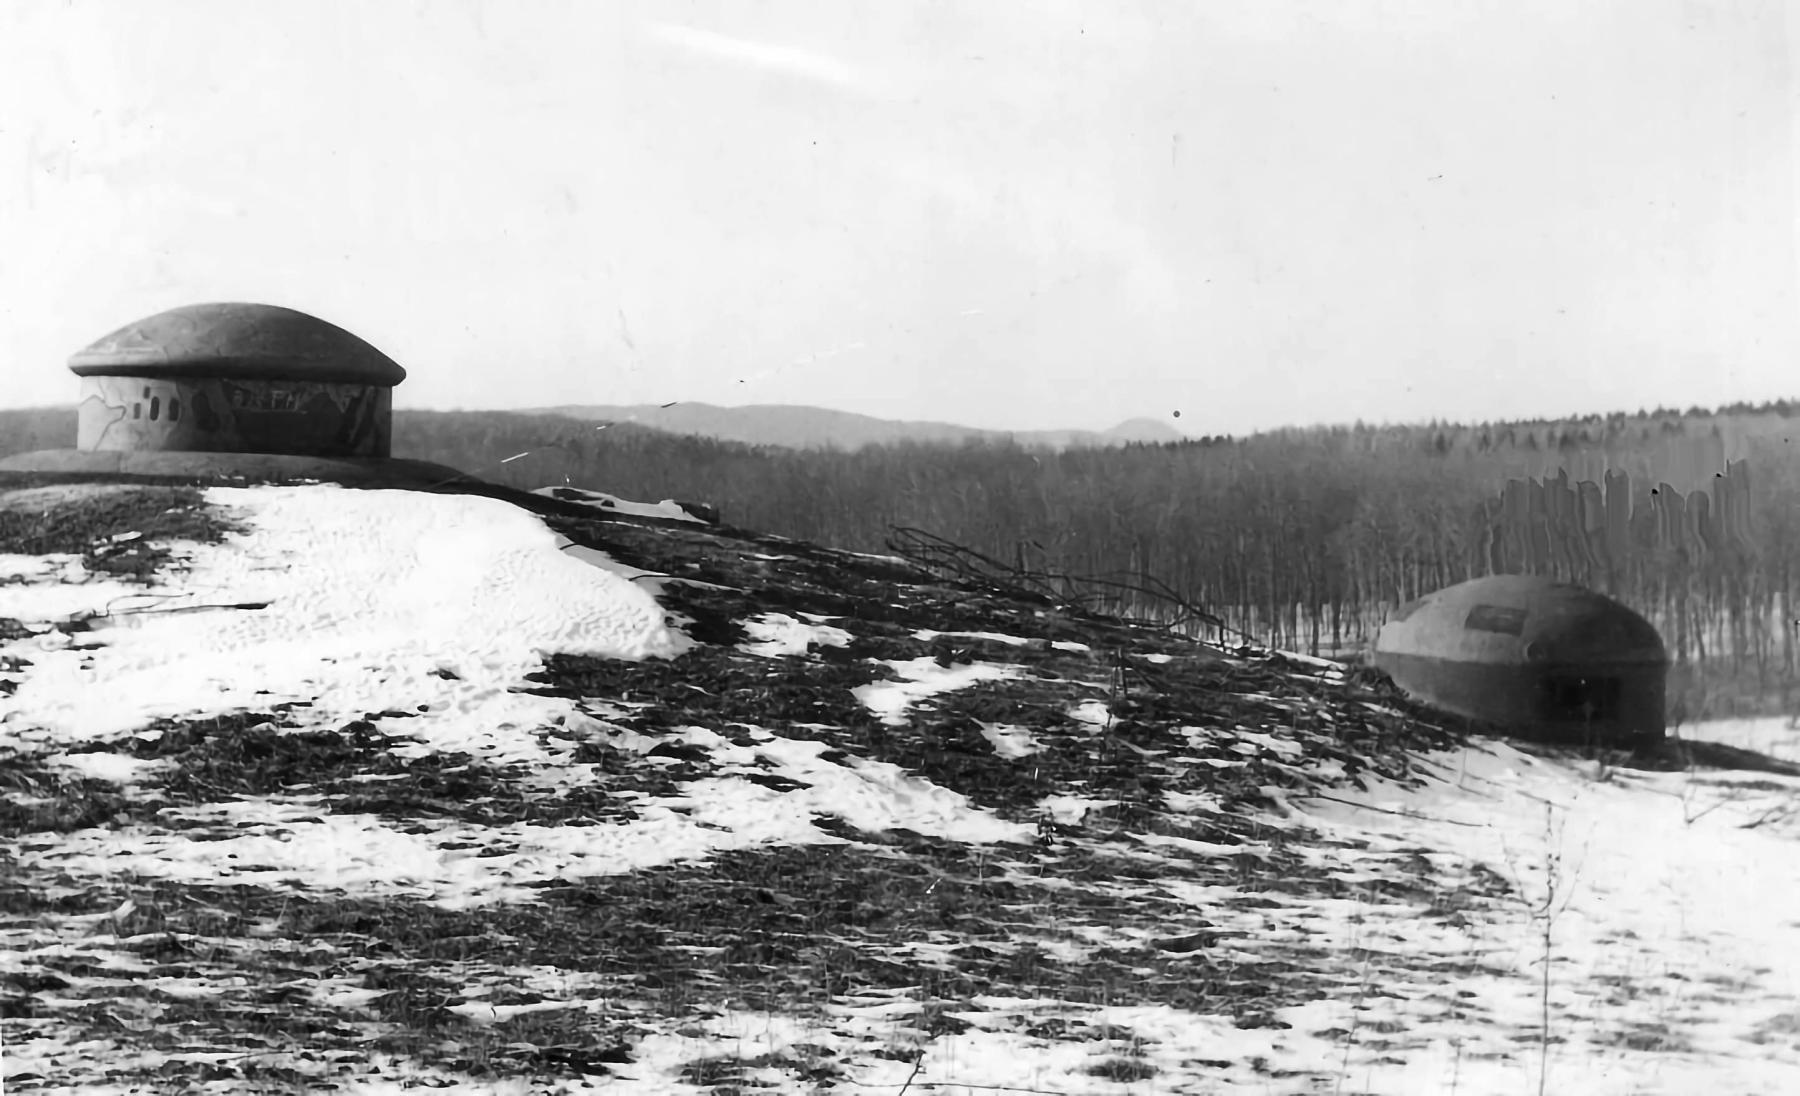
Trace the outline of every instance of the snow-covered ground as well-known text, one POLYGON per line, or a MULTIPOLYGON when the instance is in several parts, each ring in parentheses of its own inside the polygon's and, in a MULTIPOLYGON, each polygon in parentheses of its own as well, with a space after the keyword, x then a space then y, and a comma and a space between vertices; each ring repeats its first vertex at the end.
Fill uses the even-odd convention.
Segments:
MULTIPOLYGON (((1457 1004, 1464 1017, 1415 1013, 1414 1002, 1393 1002, 1372 1013, 1405 1021, 1396 1064, 1367 1063, 1351 1076, 1363 1089, 1385 1092, 1530 1092, 1543 1070, 1549 1092, 1618 1093, 1785 1092, 1800 1083, 1800 781, 1793 777, 1727 772, 1649 773, 1543 759, 1488 741, 1437 759, 1438 776, 1423 790, 1374 789, 1370 794, 1300 805, 1309 824, 1368 841, 1371 852, 1419 848, 1489 865, 1517 884, 1519 901, 1511 913, 1469 924, 1447 940, 1404 928, 1386 946, 1468 947, 1469 969, 1448 972, 1431 996, 1457 1004)), ((1790 752, 1800 736, 1775 729, 1776 720, 1689 726, 1687 737, 1738 743, 1748 737, 1790 752)))
MULTIPOLYGON (((1482 741, 1428 758, 1422 788, 1385 784, 1282 797, 1254 822, 1266 832, 1323 835, 1305 854, 1343 884, 1337 897, 1191 882, 1177 867, 1268 855, 1268 845, 1141 836, 1131 858, 1169 869, 1165 881, 1064 884, 1181 903, 1207 924, 1209 971, 1258 962, 1300 938, 1325 943, 1316 969, 1294 972, 1334 991, 1248 1023, 1204 1009, 975 994, 932 1031, 916 1027, 922 989, 864 990, 805 1015, 709 1003, 682 1019, 633 1012, 629 1061, 590 1081, 468 1075, 375 1054, 337 1059, 326 1073, 341 1092, 388 1092, 423 1083, 484 1091, 704 1092, 692 1064, 711 1055, 737 1060, 739 1082, 881 1094, 1106 1093, 1781 1093, 1800 1089, 1800 780, 1766 773, 1609 770, 1482 741)), ((616 876, 751 848, 841 849, 846 838, 822 820, 995 850, 980 870, 1018 888, 1051 887, 1031 829, 895 765, 748 725, 683 726, 653 737, 617 724, 632 701, 521 692, 551 652, 646 663, 677 659, 694 645, 636 572, 558 537, 528 512, 481 497, 305 487, 209 490, 250 532, 180 551, 181 566, 150 591, 88 576, 73 558, 0 557, 0 615, 42 625, 98 613, 82 625, 0 644, 0 654, 29 662, 0 704, 0 746, 43 766, 131 790, 165 770, 126 748, 155 720, 272 709, 284 701, 283 734, 364 721, 405 756, 460 753, 515 773, 520 786, 569 795, 603 777, 578 746, 599 742, 651 769, 697 756, 709 769, 674 792, 621 792, 631 816, 572 824, 345 813, 303 786, 168 810, 155 821, 24 833, 7 850, 13 870, 66 894, 117 878, 285 889, 295 894, 417 900, 451 912, 531 903, 540 884, 616 876)), ((0 923, 0 975, 27 976, 58 955, 87 957, 45 1002, 47 1020, 6 1020, 5 1073, 18 1084, 104 1092, 103 1069, 231 1052, 138 1046, 125 1022, 109 1041, 64 1034, 51 1005, 97 986, 148 988, 163 1003, 232 991, 229 973, 159 975, 135 956, 127 911, 0 923)), ((505 985, 538 999, 510 1004, 472 981, 449 1010, 480 1029, 541 1013, 620 1010, 619 992, 585 971, 513 969, 505 985)), ((883 659, 888 674, 856 696, 888 728, 936 696, 1025 676, 1007 661, 941 662, 883 659)), ((772 611, 748 620, 741 652, 769 663, 849 643, 855 621, 772 611)), ((1800 730, 1784 719, 1686 726, 1681 734, 1800 761, 1800 730)), ((1190 727, 1193 766, 1242 765, 1199 752, 1227 737, 1233 754, 1291 761, 1282 731, 1190 727)), ((1055 936, 1052 911, 1038 946, 1067 960, 1144 943, 1141 927, 1084 923, 1081 940, 1055 936)), ((998 756, 1032 765, 1040 729, 990 720, 978 732, 998 756)), ((385 992, 343 972, 302 988, 349 1015, 385 992)), ((1078 828, 1115 803, 1070 791, 1039 804, 1047 818, 1078 828)), ((1109 704, 1092 696, 1066 709, 1081 734, 1110 734, 1109 704)), ((955 970, 954 939, 907 942, 906 962, 955 970)), ((1004 633, 919 631, 916 638, 985 641, 996 659, 1030 640, 1004 633)), ((1170 810, 1204 815, 1206 795, 1169 793, 1170 810)))
POLYGON ((89 622, 96 644, 77 644, 59 630, 8 647, 33 665, 14 695, 0 701, 0 717, 11 742, 81 742, 126 733, 160 716, 202 715, 294 701, 309 704, 308 723, 327 726, 388 709, 426 710, 436 745, 506 750, 511 738, 495 732, 546 716, 542 700, 509 693, 549 650, 633 659, 676 655, 684 646, 651 596, 622 578, 556 551, 556 537, 531 514, 504 503, 478 497, 314 487, 211 490, 208 498, 244 520, 251 531, 220 544, 186 548, 183 574, 161 590, 124 592, 116 582, 0 587, 0 615, 38 622, 73 613, 108 613, 89 622))

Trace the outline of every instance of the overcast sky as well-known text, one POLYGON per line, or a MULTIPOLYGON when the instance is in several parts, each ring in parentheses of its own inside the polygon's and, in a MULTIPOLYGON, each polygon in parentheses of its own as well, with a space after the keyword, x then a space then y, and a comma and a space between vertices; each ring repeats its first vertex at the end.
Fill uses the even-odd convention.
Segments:
POLYGON ((1146 415, 1195 433, 1241 433, 1291 422, 1502 418, 1800 396, 1800 266, 1796 266, 1796 57, 1800 12, 1780 0, 1173 0, 1169 3, 783 0, 748 2, 181 0, 5 0, 0 23, 0 405, 73 402, 67 356, 128 320, 188 302, 248 299, 297 307, 354 331, 410 370, 396 403, 435 408, 638 402, 799 403, 1000 428, 1099 427, 1146 415))

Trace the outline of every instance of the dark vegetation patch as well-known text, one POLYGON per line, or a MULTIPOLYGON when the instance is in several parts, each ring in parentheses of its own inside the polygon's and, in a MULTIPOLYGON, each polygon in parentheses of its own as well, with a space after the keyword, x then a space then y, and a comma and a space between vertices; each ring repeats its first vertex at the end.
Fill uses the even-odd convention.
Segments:
MULTIPOLYGON (((679 781, 703 774, 692 764, 684 774, 639 764, 600 742, 577 747, 572 760, 602 763, 603 772, 580 786, 551 793, 520 785, 527 768, 492 764, 460 752, 433 752, 410 756, 396 751, 414 740, 379 730, 371 720, 412 716, 405 712, 374 713, 336 729, 293 730, 284 711, 231 713, 202 719, 164 720, 118 743, 85 745, 88 751, 116 750, 134 757, 169 761, 167 770, 147 775, 144 786, 128 798, 113 794, 104 782, 85 782, 64 813, 81 804, 85 814, 108 818, 107 812, 149 822, 162 808, 219 802, 233 797, 307 793, 323 795, 320 810, 348 814, 370 814, 400 822, 432 817, 492 827, 520 823, 547 825, 626 821, 636 817, 630 801, 638 795, 676 795, 679 781)), ((0 825, 8 817, 0 805, 0 825)))
MULTIPOLYGON (((281 888, 192 886, 159 881, 105 880, 79 894, 50 899, 43 879, 0 878, 0 921, 127 911, 100 923, 121 940, 84 946, 78 931, 71 948, 28 962, 0 983, 0 1010, 22 1021, 8 1036, 26 1043, 40 1025, 60 1038, 113 1038, 147 1050, 204 1047, 280 1053, 285 1061, 314 1064, 333 1059, 365 1062, 371 1049, 473 1076, 593 1076, 630 1059, 628 1043, 640 1031, 617 1019, 578 1008, 530 1012, 484 1027, 451 1011, 451 1006, 477 999, 502 1005, 532 999, 488 954, 494 941, 479 918, 428 918, 445 935, 431 939, 412 924, 433 907, 403 902, 331 902, 281 888), (107 960, 110 946, 149 966, 124 983, 81 985, 75 979, 120 974, 107 960), (200 996, 162 994, 149 981, 166 977, 217 981, 216 990, 200 996), (327 982, 380 993, 365 1004, 331 1004, 313 996, 327 982), (128 1028, 119 1017, 137 1017, 128 1028)), ((242 1081, 256 1090, 281 1089, 279 1076, 238 1072, 212 1078, 242 1081)))
POLYGON ((1146 1080, 1155 1076, 1158 1071, 1154 1066, 1140 1059, 1130 1058, 1114 1058, 1087 1068, 1090 1075, 1118 1083, 1129 1083, 1146 1080))
MULTIPOLYGON (((456 925, 481 924, 487 961, 605 973, 677 1016, 694 1004, 694 996, 757 1008, 795 1009, 870 990, 920 989, 925 998, 955 1002, 980 994, 1053 995, 1080 1002, 1195 1004, 1230 1009, 1234 993, 1259 1003, 1309 998, 1284 961, 1263 972, 1239 962, 1211 964, 1198 948, 1181 954, 1142 946, 1067 963, 1052 956, 1051 942, 1078 942, 1080 926, 1194 925, 1197 911, 1152 891, 1125 893, 1117 866, 1094 863, 1089 881, 1108 885, 1070 888, 1034 884, 1025 872, 1042 868, 1054 879, 1070 879, 1067 863, 1010 860, 1006 854, 917 837, 891 837, 891 847, 774 848, 724 854, 701 866, 681 865, 540 888, 541 904, 461 912, 419 910, 404 920, 411 950, 430 950, 472 933, 456 925)), ((1200 869, 1172 867, 1177 875, 1200 869)))
POLYGON ((810 1086, 809 1091, 843 1081, 845 1076, 843 1069, 832 1061, 833 1053, 828 1048, 797 1045, 789 1052, 766 1053, 749 1057, 719 1056, 698 1058, 684 1064, 678 1076, 687 1084, 708 1089, 715 1096, 728 1096, 746 1091, 772 1089, 768 1081, 754 1078, 751 1071, 776 1071, 783 1074, 784 1091, 794 1091, 796 1086, 810 1086))
MULTIPOLYGON (((414 741, 378 730, 370 719, 408 716, 401 712, 374 713, 336 729, 294 730, 283 710, 231 713, 191 720, 162 719, 126 739, 75 746, 71 753, 115 753, 169 764, 148 772, 129 790, 26 755, 0 756, 0 837, 130 824, 171 824, 159 812, 246 797, 286 794, 319 794, 321 812, 375 815, 398 823, 434 818, 482 826, 611 824, 635 819, 637 798, 679 795, 682 783, 710 773, 710 766, 688 758, 673 766, 652 764, 596 740, 577 745, 569 759, 598 766, 592 777, 572 787, 548 791, 522 784, 526 768, 491 764, 461 752, 432 752, 410 757, 395 750, 414 741)), ((673 746, 654 749, 651 756, 676 752, 673 746)))
POLYGON ((894 675, 884 667, 865 663, 793 659, 769 660, 724 647, 697 647, 677 660, 634 663, 583 656, 555 654, 546 657, 544 670, 528 677, 540 685, 531 692, 576 698, 590 697, 647 704, 626 716, 612 717, 613 722, 647 733, 694 725, 724 732, 731 723, 760 726, 790 737, 812 737, 799 723, 831 724, 846 735, 869 734, 880 722, 853 694, 853 689, 894 675))
POLYGON ((298 730, 283 726, 285 716, 268 712, 238 712, 203 719, 161 720, 118 745, 132 756, 169 761, 170 767, 151 782, 155 800, 146 806, 150 810, 215 802, 236 797, 321 791, 336 796, 321 808, 405 818, 457 813, 503 778, 459 754, 433 754, 407 759, 392 751, 407 740, 379 732, 369 720, 355 720, 338 729, 298 730), (363 783, 358 777, 401 777, 363 783))
POLYGON ((13 838, 28 833, 65 833, 109 823, 132 814, 136 807, 110 782, 91 779, 62 767, 45 765, 40 760, 8 752, 0 753, 0 837, 13 838))
MULTIPOLYGON (((77 554, 88 570, 144 582, 169 562, 169 542, 216 543, 238 528, 219 512, 207 506, 198 487, 164 485, 91 485, 65 488, 57 495, 0 497, 0 552, 30 555, 77 554)), ((0 491, 12 484, 0 479, 0 491)))

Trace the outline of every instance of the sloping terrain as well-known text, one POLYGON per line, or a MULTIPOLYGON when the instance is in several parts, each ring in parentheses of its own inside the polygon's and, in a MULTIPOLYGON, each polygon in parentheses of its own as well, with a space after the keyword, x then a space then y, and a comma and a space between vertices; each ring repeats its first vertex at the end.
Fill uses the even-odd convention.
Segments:
MULTIPOLYGON (((21 1091, 392 1091, 425 1086, 513 1092, 1599 1092, 1786 1091, 1800 1074, 1800 873, 1794 777, 1778 772, 1652 772, 1536 755, 1434 723, 1383 689, 1313 660, 1215 647, 938 576, 905 560, 857 555, 625 507, 503 492, 66 485, 0 495, 0 809, 0 1020, 8 1085, 21 1091)), ((1747 757, 1793 752, 1800 737, 1782 723, 1714 729, 1747 757)))

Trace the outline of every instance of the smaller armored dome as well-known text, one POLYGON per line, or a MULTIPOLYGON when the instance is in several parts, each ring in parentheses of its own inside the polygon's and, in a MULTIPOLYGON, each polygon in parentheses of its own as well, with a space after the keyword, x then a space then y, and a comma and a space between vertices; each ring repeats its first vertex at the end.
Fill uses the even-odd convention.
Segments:
POLYGON ((1398 608, 1374 640, 1373 661, 1408 695, 1435 708, 1535 735, 1591 741, 1643 742, 1661 738, 1665 731, 1664 708, 1668 655, 1656 628, 1629 608, 1586 588, 1532 576, 1496 575, 1445 588, 1398 608))

